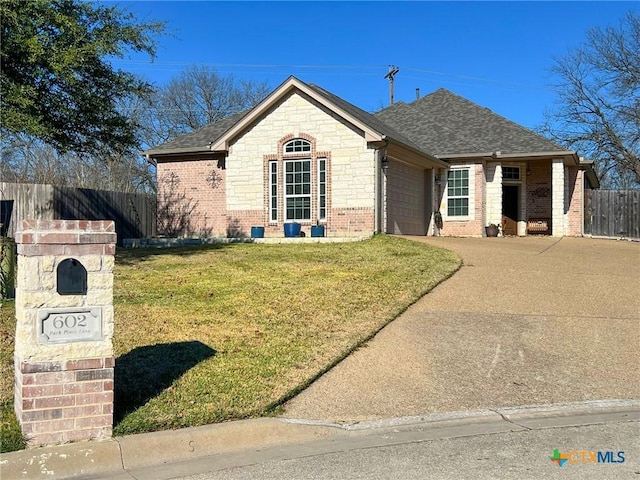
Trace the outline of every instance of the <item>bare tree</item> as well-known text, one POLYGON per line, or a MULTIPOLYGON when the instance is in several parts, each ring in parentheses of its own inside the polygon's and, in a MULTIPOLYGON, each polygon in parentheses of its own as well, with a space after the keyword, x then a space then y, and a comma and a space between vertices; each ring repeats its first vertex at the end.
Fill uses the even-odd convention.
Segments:
POLYGON ((214 69, 209 67, 191 66, 164 86, 159 87, 150 99, 146 118, 142 123, 145 130, 145 143, 150 146, 156 146, 179 135, 189 132, 254 106, 267 96, 269 89, 268 83, 240 80, 232 75, 221 75, 214 69))
POLYGON ((588 31, 585 44, 556 60, 551 71, 560 77, 560 83, 555 86, 558 98, 555 108, 547 113, 542 131, 554 140, 568 148, 576 150, 595 162, 595 168, 603 186, 618 188, 640 187, 640 17, 632 11, 622 18, 618 27, 596 28, 588 31))
POLYGON ((155 190, 154 169, 135 151, 128 149, 120 153, 106 149, 103 154, 83 154, 76 152, 61 152, 50 145, 30 136, 22 134, 12 134, 2 139, 0 167, 0 176, 3 181, 21 183, 37 183, 126 192, 150 192, 155 190))

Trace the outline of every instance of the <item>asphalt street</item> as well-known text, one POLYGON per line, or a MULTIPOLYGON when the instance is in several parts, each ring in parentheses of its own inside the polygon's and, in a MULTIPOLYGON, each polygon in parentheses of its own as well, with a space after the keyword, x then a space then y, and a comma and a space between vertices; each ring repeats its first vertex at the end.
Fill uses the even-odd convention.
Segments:
POLYGON ((179 477, 183 480, 247 480, 251 479, 274 480, 288 479, 307 480, 378 480, 401 479, 408 480, 441 479, 508 480, 545 479, 609 479, 614 480, 640 478, 638 423, 618 423, 605 426, 601 425, 490 434, 439 440, 421 440, 418 432, 397 436, 392 440, 401 442, 384 446, 363 447, 344 445, 341 450, 329 453, 308 453, 303 457, 278 459, 241 467, 227 468, 203 474, 179 477), (591 460, 586 452, 608 450, 616 451, 615 460, 620 461, 618 452, 622 451, 623 463, 581 463, 591 460), (550 460, 555 447, 560 447, 561 451, 573 452, 571 459, 577 463, 566 462, 562 467, 550 460))
POLYGON ((335 434, 319 440, 212 456, 192 460, 131 469, 113 476, 87 477, 108 480, 156 480, 169 479, 192 480, 278 480, 286 478, 299 480, 378 479, 507 479, 609 479, 640 478, 640 413, 637 407, 621 408, 612 404, 597 407, 577 406, 558 407, 537 411, 516 410, 486 411, 426 417, 408 417, 356 424, 336 430, 335 434), (556 457, 564 459, 562 467, 551 459, 556 457))

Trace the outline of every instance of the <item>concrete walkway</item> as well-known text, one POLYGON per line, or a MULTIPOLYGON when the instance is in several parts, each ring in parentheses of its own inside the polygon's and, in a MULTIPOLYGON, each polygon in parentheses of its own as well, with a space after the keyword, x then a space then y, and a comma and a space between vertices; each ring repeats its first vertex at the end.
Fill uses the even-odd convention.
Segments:
POLYGON ((458 238, 408 237, 414 240, 454 250, 463 258, 464 264, 460 271, 420 300, 363 347, 346 359, 286 405, 284 417, 339 422, 350 422, 400 416, 483 408, 607 399, 640 398, 640 244, 626 241, 542 237, 482 239, 458 238))

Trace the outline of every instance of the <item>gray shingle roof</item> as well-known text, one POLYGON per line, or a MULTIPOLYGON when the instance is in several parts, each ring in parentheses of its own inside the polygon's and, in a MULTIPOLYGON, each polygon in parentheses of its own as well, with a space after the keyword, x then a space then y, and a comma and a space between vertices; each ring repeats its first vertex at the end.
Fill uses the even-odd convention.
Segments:
MULTIPOLYGON (((440 89, 409 104, 402 102, 397 103, 375 114, 371 114, 314 84, 305 84, 311 89, 370 128, 392 139, 424 153, 445 158, 450 155, 499 151, 503 154, 510 154, 559 151, 567 151, 548 139, 445 89, 440 89)), ((206 152, 210 143, 215 142, 242 119, 250 111, 244 111, 184 135, 149 150, 154 156, 180 149, 206 152)))
MULTIPOLYGON (((154 147, 146 152, 154 156, 172 152, 176 149, 193 149, 193 151, 207 151, 209 143, 214 143, 251 111, 247 110, 206 126, 187 134, 178 137, 161 145, 154 147)), ((372 114, 365 111, 314 84, 305 84, 311 89, 368 127, 382 134, 407 146, 427 154, 429 153, 423 150, 410 139, 372 114)))
POLYGON ((249 110, 244 110, 224 119, 200 128, 189 133, 179 136, 174 139, 148 150, 154 153, 162 153, 162 151, 170 151, 174 149, 191 148, 195 151, 207 149, 209 144, 215 141, 247 114, 249 110))
POLYGON ((486 108, 476 104, 445 89, 440 89, 410 104, 398 103, 375 114, 379 119, 394 127, 408 137, 423 150, 442 157, 449 155, 499 151, 504 154, 510 154, 559 151, 566 151, 566 149, 538 134, 499 115, 486 108))
MULTIPOLYGON (((409 138, 398 131, 391 125, 386 123, 381 119, 376 116, 361 109, 314 84, 308 84, 309 87, 326 98, 331 102, 363 123, 378 132, 415 149, 423 150, 409 138)), ((427 150, 423 153, 429 153, 427 150)))

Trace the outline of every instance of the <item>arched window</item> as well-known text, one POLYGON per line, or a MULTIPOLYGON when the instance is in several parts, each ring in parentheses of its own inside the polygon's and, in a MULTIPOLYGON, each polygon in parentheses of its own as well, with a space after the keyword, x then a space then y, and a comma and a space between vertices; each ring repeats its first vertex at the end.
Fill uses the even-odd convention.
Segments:
POLYGON ((287 153, 294 153, 311 152, 311 144, 309 141, 301 139, 295 139, 288 142, 283 146, 285 155, 287 153))

